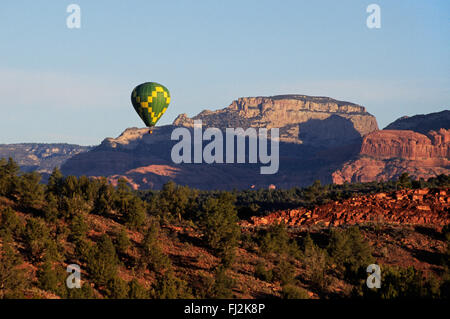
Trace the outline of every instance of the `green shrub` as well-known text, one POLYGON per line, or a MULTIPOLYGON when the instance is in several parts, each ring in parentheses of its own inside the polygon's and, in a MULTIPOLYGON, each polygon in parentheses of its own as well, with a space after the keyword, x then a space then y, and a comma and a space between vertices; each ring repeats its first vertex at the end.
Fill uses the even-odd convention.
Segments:
POLYGON ((165 274, 161 274, 157 277, 157 281, 153 287, 153 297, 157 299, 181 299, 192 298, 190 290, 186 281, 176 277, 172 270, 168 270, 165 274))
POLYGON ((149 294, 147 290, 141 285, 140 285, 138 281, 135 278, 129 282, 128 285, 129 289, 128 290, 128 298, 133 299, 147 299, 149 298, 149 294))
POLYGON ((371 248, 360 232, 358 227, 354 226, 344 230, 333 230, 328 247, 328 251, 339 273, 343 275, 346 278, 351 280, 359 278, 358 274, 366 273, 365 272, 366 267, 374 262, 374 259, 371 253, 371 248))
POLYGON ((120 230, 116 231, 115 235, 115 239, 114 243, 116 248, 116 251, 121 254, 126 254, 127 251, 131 244, 131 242, 128 236, 127 232, 124 228, 120 228, 120 230))
POLYGON ((171 262, 167 255, 163 251, 158 240, 158 234, 160 229, 158 223, 152 222, 149 228, 144 235, 144 238, 142 242, 142 249, 140 261, 141 265, 155 271, 160 272, 165 269, 167 269, 171 266, 171 262))
POLYGON ((227 271, 225 267, 218 266, 215 273, 214 284, 212 285, 212 289, 210 298, 219 299, 229 299, 233 297, 232 289, 235 285, 235 281, 227 275, 227 271))
POLYGON ((18 174, 20 170, 16 162, 10 157, 7 161, 1 157, 0 162, 0 196, 7 196, 5 197, 13 198, 14 189, 18 182, 18 174))
POLYGON ((266 269, 266 268, 263 262, 259 261, 255 267, 255 271, 254 273, 255 277, 261 280, 268 282, 272 282, 273 278, 273 273, 272 269, 266 269))
POLYGON ((121 199, 120 210, 119 210, 122 215, 122 219, 125 224, 129 227, 136 229, 140 227, 145 223, 146 219, 146 210, 145 203, 140 199, 134 196, 129 197, 121 199))
POLYGON ((405 268, 381 265, 381 287, 378 289, 375 288, 371 289, 367 288, 366 283, 362 283, 363 296, 367 298, 396 299, 401 298, 440 298, 440 286, 436 279, 433 277, 427 279, 422 272, 412 267, 405 268))
POLYGON ((189 218, 193 218, 194 207, 196 207, 196 199, 199 193, 195 190, 191 190, 188 186, 182 186, 176 185, 172 180, 164 184, 162 190, 157 194, 151 197, 149 210, 152 214, 161 216, 164 219, 170 220, 176 218, 181 221, 182 218, 187 216, 189 218))
POLYGON ((31 258, 39 259, 41 256, 46 246, 49 239, 49 234, 47 226, 38 218, 30 218, 27 222, 24 232, 23 236, 27 252, 28 252, 31 258))
POLYGON ((282 223, 270 226, 270 228, 259 236, 259 244, 261 252, 265 255, 272 253, 280 255, 288 255, 292 257, 297 257, 299 252, 297 244, 293 241, 290 240, 287 230, 286 226, 282 223))
POLYGON ((312 240, 308 234, 305 240, 304 246, 303 257, 307 279, 311 281, 311 282, 316 288, 323 289, 327 283, 326 278, 327 263, 328 257, 326 250, 322 249, 315 244, 312 240))
POLYGON ((292 284, 287 284, 282 286, 281 297, 284 299, 309 299, 309 296, 306 290, 300 287, 296 286, 292 284))
POLYGON ((22 232, 23 230, 23 226, 18 215, 16 211, 9 207, 7 207, 0 212, 1 219, 0 220, 0 231, 4 231, 9 233, 13 235, 19 236, 22 232))
POLYGON ((200 213, 202 217, 201 222, 202 229, 206 243, 212 248, 220 251, 221 250, 232 248, 237 246, 237 242, 240 237, 240 228, 237 222, 238 222, 237 211, 234 205, 234 197, 229 193, 221 193, 218 198, 210 197, 206 201, 201 207, 200 213))
POLYGON ((58 289, 61 283, 60 278, 51 261, 49 258, 46 258, 42 264, 38 269, 37 273, 38 283, 38 287, 46 291, 50 291, 58 295, 58 289))
POLYGON ((20 255, 15 252, 10 242, 9 242, 2 236, 2 244, 0 247, 0 299, 24 298, 24 291, 28 288, 30 281, 24 270, 17 267, 23 263, 20 255))
POLYGON ((87 235, 88 229, 88 227, 84 220, 85 220, 84 216, 82 215, 75 215, 72 219, 70 223, 70 233, 69 238, 75 243, 85 239, 87 235))
POLYGON ((41 175, 35 172, 30 173, 25 173, 17 178, 13 189, 13 195, 19 202, 22 207, 27 208, 35 208, 40 207, 43 203, 45 198, 44 195, 44 186, 40 183, 41 175))
POLYGON ((122 279, 117 276, 115 276, 108 280, 106 288, 106 295, 111 299, 124 299, 128 297, 128 292, 129 292, 127 283, 122 279))
POLYGON ((295 279, 295 269, 293 265, 290 262, 283 258, 279 263, 274 269, 273 275, 274 279, 275 279, 281 282, 281 285, 284 285, 293 283, 295 279))
POLYGON ((60 217, 59 206, 58 198, 52 193, 47 193, 45 203, 42 209, 44 217, 44 219, 48 222, 54 222, 60 217))
POLYGON ((118 258, 113 244, 110 237, 105 234, 100 237, 98 242, 91 252, 89 252, 87 263, 88 268, 89 272, 94 280, 98 285, 103 286, 112 280, 116 278, 117 272, 118 258))
POLYGON ((93 299, 94 297, 94 292, 91 286, 87 283, 82 283, 81 288, 71 288, 73 289, 66 288, 67 292, 66 291, 66 295, 68 299, 93 299))

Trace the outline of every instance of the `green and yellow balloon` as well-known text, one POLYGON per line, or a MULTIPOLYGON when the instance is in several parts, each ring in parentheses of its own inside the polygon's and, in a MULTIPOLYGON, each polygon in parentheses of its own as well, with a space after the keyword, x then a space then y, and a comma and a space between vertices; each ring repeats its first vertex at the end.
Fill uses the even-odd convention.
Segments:
POLYGON ((147 82, 139 85, 133 89, 131 96, 131 101, 134 108, 147 127, 150 127, 150 133, 152 133, 152 128, 158 121, 165 112, 170 102, 170 93, 166 87, 156 82, 147 82))

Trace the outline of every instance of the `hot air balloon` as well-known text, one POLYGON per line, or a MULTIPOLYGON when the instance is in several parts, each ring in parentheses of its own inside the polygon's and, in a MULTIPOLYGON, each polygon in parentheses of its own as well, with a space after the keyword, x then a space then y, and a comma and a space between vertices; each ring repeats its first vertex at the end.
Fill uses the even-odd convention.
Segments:
POLYGON ((147 82, 139 85, 134 88, 131 95, 131 100, 133 107, 145 124, 150 129, 149 133, 152 133, 152 128, 158 121, 165 112, 170 102, 170 94, 167 88, 160 84, 155 82, 147 82))

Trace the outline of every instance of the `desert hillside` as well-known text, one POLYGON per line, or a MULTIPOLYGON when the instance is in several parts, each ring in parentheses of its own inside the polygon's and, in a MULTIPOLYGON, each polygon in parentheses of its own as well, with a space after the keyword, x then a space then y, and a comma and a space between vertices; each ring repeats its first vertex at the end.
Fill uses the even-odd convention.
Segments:
POLYGON ((444 298, 449 296, 449 204, 450 176, 443 175, 427 180, 413 180, 404 173, 398 181, 334 185, 321 185, 318 181, 308 187, 283 190, 201 191, 169 182, 159 191, 135 191, 121 178, 115 188, 104 179, 65 177, 56 169, 50 177, 48 185, 39 184, 39 175, 35 173, 20 174, 16 163, 1 161, 0 170, 0 298, 364 298, 384 298, 415 297, 444 298), (381 290, 370 290, 365 284, 367 276, 366 267, 373 263, 380 264, 384 280, 381 290), (65 270, 68 264, 77 264, 81 270, 82 289, 68 289, 65 284, 67 274, 65 270))

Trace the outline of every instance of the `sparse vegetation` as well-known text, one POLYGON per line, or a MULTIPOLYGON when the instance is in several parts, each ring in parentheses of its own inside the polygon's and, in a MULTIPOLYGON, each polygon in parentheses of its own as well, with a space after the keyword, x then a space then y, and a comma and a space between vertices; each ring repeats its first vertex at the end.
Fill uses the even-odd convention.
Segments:
POLYGON ((47 185, 41 184, 38 173, 21 173, 15 161, 0 159, 0 298, 133 298, 215 298, 252 297, 263 295, 281 298, 330 298, 337 297, 388 298, 447 298, 450 285, 449 264, 449 227, 445 227, 439 232, 427 233, 423 230, 406 230, 400 225, 394 230, 379 222, 375 230, 367 226, 333 227, 316 226, 297 230, 280 223, 252 229, 241 229, 239 221, 252 215, 260 215, 275 209, 294 207, 309 207, 358 195, 405 188, 450 188, 450 176, 441 175, 427 180, 415 181, 407 175, 401 175, 398 181, 360 184, 324 185, 317 181, 309 187, 286 190, 222 191, 202 192, 168 182, 161 191, 135 191, 122 178, 114 188, 105 178, 95 179, 85 177, 63 176, 57 168, 50 176, 47 185), (383 246, 388 253, 374 248, 373 242, 382 240, 385 235, 398 250, 412 254, 413 248, 405 248, 404 239, 410 236, 419 236, 420 240, 432 239, 440 251, 428 251, 426 258, 422 258, 420 250, 413 253, 428 271, 422 272, 413 267, 402 268, 381 263, 383 278, 382 289, 374 291, 365 286, 367 264, 387 260, 393 264, 391 257, 398 253, 383 246), (65 286, 66 266, 75 263, 81 266, 83 279, 81 289, 69 289, 65 286), (433 258, 430 268, 427 259, 433 258))

